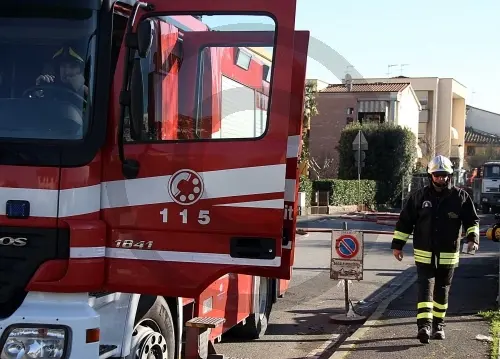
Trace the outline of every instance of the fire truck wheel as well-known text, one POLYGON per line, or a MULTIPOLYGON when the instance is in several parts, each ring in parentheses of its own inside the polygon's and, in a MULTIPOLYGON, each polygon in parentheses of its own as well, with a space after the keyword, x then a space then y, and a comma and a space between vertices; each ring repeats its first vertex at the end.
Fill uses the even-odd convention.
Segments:
POLYGON ((245 325, 235 327, 237 335, 247 339, 259 339, 264 335, 267 329, 273 303, 273 288, 272 281, 269 279, 264 277, 260 277, 259 294, 259 301, 258 299, 259 307, 257 312, 250 314, 246 321, 245 325))
POLYGON ((139 303, 133 336, 132 335, 131 355, 131 359, 174 359, 175 353, 175 333, 173 319, 167 303, 164 298, 158 296, 152 305, 153 297, 142 297, 139 303))

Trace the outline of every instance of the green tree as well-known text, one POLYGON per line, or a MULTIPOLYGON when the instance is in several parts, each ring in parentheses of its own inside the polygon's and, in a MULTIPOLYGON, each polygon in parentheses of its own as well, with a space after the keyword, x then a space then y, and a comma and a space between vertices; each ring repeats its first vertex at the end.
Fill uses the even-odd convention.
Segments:
POLYGON ((346 126, 342 132, 338 147, 339 155, 339 178, 347 180, 357 179, 357 171, 352 144, 360 129, 368 141, 368 151, 366 151, 365 165, 361 171, 361 179, 378 181, 377 196, 377 204, 395 204, 400 200, 403 184, 409 184, 416 161, 416 137, 409 129, 391 124, 368 124, 362 125, 356 122, 346 126))
POLYGON ((487 161, 500 160, 500 153, 499 146, 494 144, 489 144, 482 148, 480 152, 470 156, 466 156, 466 161, 470 167, 479 167, 487 161))
POLYGON ((309 137, 309 130, 310 126, 311 118, 318 114, 316 94, 317 94, 317 88, 315 84, 311 83, 306 83, 305 89, 304 100, 303 120, 302 141, 302 148, 300 156, 300 163, 308 168, 310 167, 309 137))

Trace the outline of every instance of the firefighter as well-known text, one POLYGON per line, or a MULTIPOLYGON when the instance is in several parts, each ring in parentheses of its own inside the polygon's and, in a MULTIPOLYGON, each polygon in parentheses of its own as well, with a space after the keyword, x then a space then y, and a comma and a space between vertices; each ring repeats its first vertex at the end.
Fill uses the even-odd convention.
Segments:
POLYGON ((88 94, 88 88, 85 84, 85 78, 84 73, 85 61, 81 55, 75 50, 74 46, 66 45, 55 52, 52 58, 54 68, 59 68, 59 73, 57 77, 52 71, 47 71, 36 79, 36 85, 49 84, 59 85, 72 91, 84 99, 88 94))
POLYGON ((428 343, 430 338, 441 340, 445 338, 444 328, 444 320, 448 305, 448 295, 454 272, 459 263, 461 226, 465 229, 468 251, 477 250, 479 245, 479 219, 473 203, 468 193, 463 190, 451 185, 451 179, 453 172, 453 166, 450 160, 446 157, 439 155, 430 161, 427 172, 430 180, 428 185, 410 194, 397 222, 391 246, 395 258, 400 261, 403 259, 403 248, 409 237, 413 233, 414 258, 417 270, 418 297, 417 314, 418 339, 423 343, 428 343))

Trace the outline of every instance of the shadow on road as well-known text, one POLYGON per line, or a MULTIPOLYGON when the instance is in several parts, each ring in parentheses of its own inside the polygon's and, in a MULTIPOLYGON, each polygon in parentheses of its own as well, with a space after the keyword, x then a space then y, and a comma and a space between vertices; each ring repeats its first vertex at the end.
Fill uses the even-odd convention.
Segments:
MULTIPOLYGON (((384 322, 382 318, 381 320, 377 322, 378 323, 372 325, 368 324, 364 325, 364 327, 371 328, 379 328, 395 326, 399 326, 402 324, 400 323, 390 323, 384 322)), ((447 316, 446 324, 450 324, 455 323, 459 323, 463 322, 462 316, 458 315, 451 314, 447 316)), ((474 319, 469 319, 468 322, 481 322, 485 320, 482 317, 478 316, 474 319)), ((411 319, 415 318, 412 314, 411 319)))

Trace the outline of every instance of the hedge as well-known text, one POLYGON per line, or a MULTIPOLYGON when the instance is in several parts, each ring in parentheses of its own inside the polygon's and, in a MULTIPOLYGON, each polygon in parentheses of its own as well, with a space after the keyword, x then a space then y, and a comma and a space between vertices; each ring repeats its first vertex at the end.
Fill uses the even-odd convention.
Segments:
MULTIPOLYGON (((358 197, 358 180, 325 179, 323 180, 319 180, 313 181, 313 192, 318 191, 327 191, 330 193, 329 204, 333 206, 338 206, 357 205, 359 200, 358 197)), ((376 204, 377 182, 370 180, 360 180, 360 191, 361 203, 370 207, 374 207, 376 204)))
POLYGON ((313 182, 306 176, 302 175, 300 178, 299 185, 299 192, 305 192, 306 196, 306 205, 308 208, 311 204, 312 195, 313 191, 313 182))
POLYGON ((403 180, 406 185, 411 182, 412 171, 415 165, 416 156, 416 137, 409 129, 389 123, 379 124, 368 124, 362 125, 356 122, 345 127, 342 131, 338 147, 339 155, 339 179, 352 180, 357 179, 357 171, 352 144, 360 129, 368 141, 368 151, 366 151, 365 165, 361 171, 361 179, 378 181, 376 203, 381 204, 394 203, 400 200, 403 180))

